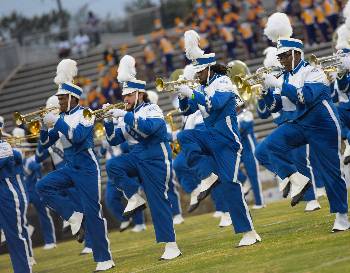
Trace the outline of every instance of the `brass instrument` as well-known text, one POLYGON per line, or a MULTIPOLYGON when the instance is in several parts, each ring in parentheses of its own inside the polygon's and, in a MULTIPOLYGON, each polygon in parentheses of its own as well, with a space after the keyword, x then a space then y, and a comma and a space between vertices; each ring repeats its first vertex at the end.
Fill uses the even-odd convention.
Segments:
POLYGON ((83 110, 83 114, 84 118, 89 119, 91 119, 93 115, 94 117, 95 115, 96 120, 102 120, 102 119, 111 117, 111 116, 108 112, 113 109, 125 109, 125 103, 123 102, 118 102, 120 103, 112 104, 103 109, 98 109, 93 111, 89 109, 85 109, 83 110))
POLYGON ((233 80, 243 100, 248 101, 254 97, 258 97, 260 96, 261 84, 262 84, 264 80, 263 76, 266 74, 273 73, 277 74, 276 77, 278 77, 282 75, 282 69, 278 67, 271 67, 267 68, 263 67, 264 68, 259 68, 256 72, 250 75, 243 77, 239 75, 235 76, 233 80))
MULTIPOLYGON (((165 119, 169 124, 172 132, 175 132, 177 129, 175 125, 173 116, 176 114, 180 113, 179 109, 175 109, 173 110, 172 110, 166 114, 165 119)), ((171 144, 170 145, 174 156, 175 158, 180 151, 181 149, 179 142, 177 140, 173 140, 171 144)))
POLYGON ((12 146, 18 146, 24 143, 29 144, 28 141, 30 139, 37 139, 39 136, 39 134, 30 134, 23 137, 7 136, 3 136, 2 139, 9 143, 12 146))
POLYGON ((34 135, 38 134, 40 130, 40 123, 45 115, 50 112, 57 111, 57 112, 60 110, 59 107, 50 107, 48 108, 40 108, 39 110, 25 114, 23 115, 18 112, 14 112, 14 119, 17 126, 19 126, 23 124, 27 125, 29 131, 34 135))
POLYGON ((198 79, 191 80, 181 79, 177 79, 179 80, 165 82, 162 78, 157 78, 155 82, 155 86, 157 91, 160 92, 173 92, 175 91, 175 87, 182 85, 187 85, 191 88, 193 89, 197 88, 200 84, 198 79))
POLYGON ((336 54, 324 57, 317 58, 314 54, 311 55, 308 59, 308 60, 310 64, 316 66, 320 66, 325 72, 325 70, 329 72, 336 72, 339 68, 341 64, 341 59, 342 57, 346 57, 349 54, 341 52, 336 54))
POLYGON ((102 122, 97 122, 94 127, 94 138, 98 140, 102 140, 102 139, 105 135, 105 130, 104 126, 102 122))

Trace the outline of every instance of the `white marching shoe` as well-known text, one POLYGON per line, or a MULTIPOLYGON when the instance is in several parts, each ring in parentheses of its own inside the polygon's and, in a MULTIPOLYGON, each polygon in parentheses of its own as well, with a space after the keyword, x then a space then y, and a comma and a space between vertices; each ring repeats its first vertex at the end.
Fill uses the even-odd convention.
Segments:
POLYGON ((336 213, 336 217, 333 228, 332 227, 332 232, 336 232, 343 231, 350 229, 350 224, 347 213, 336 213))
POLYGON ((28 233, 29 237, 33 237, 32 236, 35 230, 35 227, 32 225, 28 225, 28 233))
POLYGON ((229 212, 226 212, 222 214, 221 219, 219 225, 219 227, 226 227, 232 225, 232 222, 229 212))
POLYGON ((107 260, 109 261, 98 262, 96 267, 95 272, 105 271, 110 269, 114 267, 115 267, 115 265, 113 261, 114 260, 107 260))
POLYGON ((6 238, 3 230, 1 230, 0 239, 0 245, 2 245, 6 242, 6 238))
POLYGON ((249 193, 252 188, 251 184, 249 180, 248 180, 243 184, 242 185, 242 189, 245 196, 249 193))
POLYGON ((43 248, 44 250, 48 250, 56 248, 58 246, 54 243, 48 243, 50 244, 45 244, 43 248))
POLYGON ((200 193, 198 196, 198 200, 200 201, 204 199, 208 196, 210 192, 212 187, 218 182, 218 177, 216 174, 212 173, 211 172, 210 176, 202 180, 200 184, 200 193))
POLYGON ((312 201, 308 201, 306 204, 305 210, 303 211, 307 212, 310 212, 315 211, 321 209, 321 207, 318 201, 316 200, 310 200, 312 201))
POLYGON ((35 259, 33 258, 35 257, 29 257, 29 263, 32 267, 33 266, 37 264, 35 259))
POLYGON ((290 186, 291 184, 288 177, 282 180, 282 179, 277 176, 278 183, 279 189, 282 193, 283 198, 287 198, 289 194, 290 190, 290 186))
POLYGON ((252 209, 257 210, 261 209, 266 207, 266 205, 254 205, 253 204, 252 209))
POLYGON ((215 211, 213 215, 214 218, 221 218, 223 214, 223 212, 221 211, 215 211))
POLYGON ((131 231, 136 233, 141 232, 145 230, 146 230, 146 225, 144 224, 138 224, 134 226, 131 230, 131 231))
POLYGON ((87 247, 83 247, 85 248, 80 252, 80 256, 81 255, 91 254, 93 252, 92 248, 87 247))
POLYGON ((325 187, 321 187, 323 188, 316 188, 316 194, 317 198, 324 196, 327 197, 327 193, 326 192, 325 187))
POLYGON ((201 188, 199 184, 191 193, 190 198, 190 204, 188 210, 189 214, 190 213, 196 209, 199 205, 199 202, 198 197, 200 193, 201 188))
POLYGON ((289 177, 289 179, 291 183, 291 198, 292 198, 291 202, 291 206, 294 206, 300 202, 304 195, 304 194, 308 188, 312 186, 310 180, 305 176, 298 172, 296 172, 289 177))
POLYGON ((344 164, 346 165, 350 163, 350 146, 347 139, 346 141, 345 139, 345 148, 343 156, 344 160, 344 164))
POLYGON ((261 242, 261 237, 257 234, 255 230, 250 231, 245 233, 244 234, 240 242, 239 243, 238 247, 249 246, 255 244, 259 242, 261 242))
POLYGON ((125 221, 121 222, 119 229, 120 233, 121 232, 125 231, 129 226, 130 228, 131 223, 131 220, 127 220, 129 221, 125 221))
POLYGON ((81 227, 83 219, 83 214, 79 212, 74 212, 70 218, 69 217, 68 221, 70 224, 71 229, 72 233, 72 235, 76 235, 79 231, 81 227))
POLYGON ((176 242, 169 242, 167 243, 166 243, 164 252, 160 259, 163 260, 170 260, 175 258, 181 255, 181 253, 178 247, 176 242))
POLYGON ((173 224, 176 225, 182 224, 184 221, 184 219, 181 214, 178 214, 174 216, 173 219, 173 224))
POLYGON ((135 210, 140 209, 145 209, 146 207, 146 201, 137 193, 135 193, 128 201, 127 205, 123 213, 123 216, 126 217, 132 214, 135 210))

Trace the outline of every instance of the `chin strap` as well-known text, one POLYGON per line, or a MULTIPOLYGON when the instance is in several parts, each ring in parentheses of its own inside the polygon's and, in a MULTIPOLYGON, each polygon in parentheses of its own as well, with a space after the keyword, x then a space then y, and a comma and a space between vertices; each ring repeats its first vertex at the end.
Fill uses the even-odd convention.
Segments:
POLYGON ((208 86, 209 84, 210 75, 211 71, 211 66, 208 67, 208 72, 206 85, 208 86))
POLYGON ((69 112, 70 110, 71 105, 70 107, 71 104, 71 94, 69 94, 68 101, 68 103, 66 112, 69 112))
POLYGON ((292 72, 294 70, 295 66, 295 53, 293 49, 292 51, 292 72))
POLYGON ((138 99, 139 91, 136 91, 136 97, 133 109, 133 112, 135 112, 136 107, 137 109, 138 103, 138 99))

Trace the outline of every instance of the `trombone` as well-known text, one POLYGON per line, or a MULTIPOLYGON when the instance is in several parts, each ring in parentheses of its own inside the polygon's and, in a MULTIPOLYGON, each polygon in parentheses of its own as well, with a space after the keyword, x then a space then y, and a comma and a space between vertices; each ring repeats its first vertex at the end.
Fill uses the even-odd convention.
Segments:
POLYGON ((183 79, 179 79, 175 81, 169 81, 167 82, 165 81, 161 78, 157 78, 155 81, 155 86, 157 91, 160 92, 174 92, 175 88, 176 87, 182 85, 187 85, 192 89, 193 89, 197 88, 200 84, 198 79, 190 80, 183 79))
POLYGON ((112 116, 107 112, 113 109, 125 109, 125 103, 123 102, 118 102, 120 103, 112 104, 103 109, 98 109, 93 111, 87 108, 83 110, 83 114, 84 118, 89 119, 91 119, 94 115, 96 119, 97 120, 103 120, 104 118, 108 118, 112 116))
POLYGON ((23 115, 18 112, 15 112, 14 115, 15 124, 18 126, 24 124, 28 126, 28 130, 34 135, 38 134, 40 130, 40 123, 45 115, 46 114, 53 111, 58 111, 61 109, 58 107, 50 107, 48 108, 40 108, 39 110, 28 113, 23 115))

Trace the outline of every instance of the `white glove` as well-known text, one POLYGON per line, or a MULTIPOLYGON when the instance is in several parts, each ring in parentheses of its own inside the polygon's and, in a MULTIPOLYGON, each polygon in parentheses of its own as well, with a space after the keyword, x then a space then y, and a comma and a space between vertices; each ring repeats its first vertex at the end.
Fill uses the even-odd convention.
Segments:
POLYGON ((57 121, 59 118, 59 116, 54 114, 55 113, 49 112, 48 113, 44 115, 43 120, 44 125, 49 128, 54 126, 57 121))
POLYGON ((271 74, 266 74, 264 77, 264 84, 265 88, 273 88, 273 87, 277 88, 282 89, 283 82, 282 78, 277 78, 271 74))
POLYGON ((127 113, 127 111, 119 109, 113 109, 109 111, 108 110, 108 114, 112 115, 115 118, 124 117, 127 113))
POLYGON ((102 109, 104 109, 108 107, 109 106, 111 105, 108 103, 105 104, 103 104, 102 109))
POLYGON ((193 91, 186 85, 181 85, 177 88, 176 92, 177 92, 179 96, 188 97, 188 98, 192 97, 193 93, 193 91))
POLYGON ((350 70, 350 54, 348 55, 340 58, 341 65, 343 69, 350 70))

